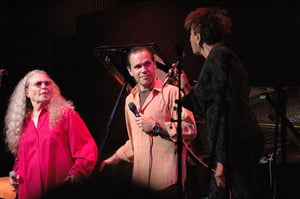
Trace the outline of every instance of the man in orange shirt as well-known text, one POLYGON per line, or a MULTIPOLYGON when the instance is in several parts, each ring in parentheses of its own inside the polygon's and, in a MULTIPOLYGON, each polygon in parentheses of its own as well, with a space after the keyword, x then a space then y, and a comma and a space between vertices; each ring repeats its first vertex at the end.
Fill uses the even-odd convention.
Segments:
MULTIPOLYGON (((137 46, 132 49, 129 53, 128 58, 129 63, 128 70, 131 76, 133 76, 137 84, 126 98, 125 111, 126 124, 129 138, 126 143, 122 146, 110 157, 102 162, 100 166, 100 171, 107 165, 116 164, 122 161, 133 163, 133 183, 144 186, 161 193, 165 193, 168 198, 176 198, 176 186, 178 177, 177 136, 177 123, 172 121, 172 119, 177 119, 176 104, 175 102, 178 98, 179 92, 177 87, 167 84, 163 87, 163 82, 155 77, 156 65, 153 54, 148 48, 137 46), (128 104, 136 105, 137 109, 134 115, 128 104)), ((182 120, 182 141, 190 141, 196 137, 196 126, 193 113, 183 108, 181 116, 182 120)), ((182 155, 182 179, 184 184, 186 177, 186 148, 183 146, 182 155)))

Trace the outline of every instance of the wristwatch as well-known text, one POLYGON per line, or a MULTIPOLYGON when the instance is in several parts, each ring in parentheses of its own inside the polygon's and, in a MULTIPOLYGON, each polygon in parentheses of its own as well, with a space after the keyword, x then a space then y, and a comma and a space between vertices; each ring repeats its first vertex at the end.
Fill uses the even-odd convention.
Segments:
POLYGON ((160 130, 160 126, 159 123, 155 122, 152 127, 152 131, 154 135, 158 135, 160 130))

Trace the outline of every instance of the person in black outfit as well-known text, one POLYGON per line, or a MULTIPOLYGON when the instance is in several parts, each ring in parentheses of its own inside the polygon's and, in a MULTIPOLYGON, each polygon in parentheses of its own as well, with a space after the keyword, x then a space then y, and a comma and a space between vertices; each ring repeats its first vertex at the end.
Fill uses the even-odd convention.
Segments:
POLYGON ((257 171, 261 154, 263 150, 263 137, 257 121, 249 106, 249 90, 247 72, 237 55, 224 44, 225 39, 231 32, 231 20, 226 9, 215 8, 199 8, 189 13, 185 19, 185 27, 190 33, 190 43, 194 54, 203 56, 206 59, 199 75, 197 83, 192 87, 189 83, 188 79, 183 70, 182 74, 181 89, 184 91, 185 95, 182 99, 183 106, 191 110, 195 114, 199 114, 205 118, 205 122, 207 134, 209 155, 211 159, 211 168, 213 171, 209 191, 209 199, 255 199, 259 198, 257 178, 257 171))

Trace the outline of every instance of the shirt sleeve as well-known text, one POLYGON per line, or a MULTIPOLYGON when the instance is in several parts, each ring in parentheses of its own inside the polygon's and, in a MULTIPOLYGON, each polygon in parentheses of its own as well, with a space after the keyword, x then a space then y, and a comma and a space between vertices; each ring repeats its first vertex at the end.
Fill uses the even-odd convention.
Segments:
POLYGON ((195 92, 195 91, 194 87, 187 95, 183 96, 182 101, 182 103, 183 107, 184 107, 191 111, 196 115, 200 116, 204 111, 203 110, 203 104, 202 106, 201 101, 198 100, 197 95, 195 92))
POLYGON ((72 167, 69 172, 69 175, 84 176, 89 176, 92 172, 95 166, 97 159, 98 151, 97 146, 94 140, 86 125, 82 119, 77 112, 69 110, 67 114, 68 116, 68 122, 69 136, 70 148, 72 155, 74 159, 74 163, 72 167))
MULTIPOLYGON (((196 124, 195 119, 193 113, 189 110, 183 107, 182 108, 181 118, 182 124, 182 136, 183 140, 189 141, 195 138, 197 134, 196 124)), ((178 131, 177 133, 178 122, 169 121, 164 124, 166 124, 166 128, 171 139, 176 143, 177 139, 178 131)), ((178 119, 177 108, 173 109, 178 105, 175 102, 178 96, 178 90, 176 89, 171 98, 173 100, 171 101, 169 110, 171 110, 171 114, 173 119, 177 120, 178 119)))
POLYGON ((119 148, 116 152, 117 155, 121 160, 126 161, 132 163, 133 163, 134 157, 134 155, 132 145, 130 140, 127 140, 125 144, 119 148))
POLYGON ((12 170, 16 172, 18 175, 19 165, 19 160, 18 156, 17 156, 14 161, 14 164, 12 170))

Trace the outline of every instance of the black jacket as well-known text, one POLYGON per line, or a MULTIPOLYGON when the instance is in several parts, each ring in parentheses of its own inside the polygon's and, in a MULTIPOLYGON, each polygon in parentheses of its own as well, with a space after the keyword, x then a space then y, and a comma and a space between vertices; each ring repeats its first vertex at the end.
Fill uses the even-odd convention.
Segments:
POLYGON ((201 70, 197 83, 189 94, 183 97, 183 106, 189 109, 195 114, 201 115, 205 120, 208 142, 209 155, 216 161, 224 164, 226 168, 243 170, 249 166, 257 164, 263 149, 263 138, 257 121, 249 106, 249 93, 250 89, 248 83, 247 71, 239 59, 230 49, 219 43, 212 49, 205 62, 201 70))

